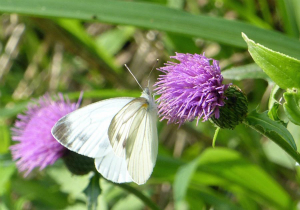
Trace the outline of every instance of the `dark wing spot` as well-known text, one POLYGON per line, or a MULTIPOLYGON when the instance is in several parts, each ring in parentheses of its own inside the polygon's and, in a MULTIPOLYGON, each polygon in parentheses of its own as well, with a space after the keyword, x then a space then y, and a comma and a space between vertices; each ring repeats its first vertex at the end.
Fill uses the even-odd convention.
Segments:
POLYGON ((68 130, 69 124, 67 123, 62 123, 60 124, 55 126, 53 130, 52 131, 53 134, 55 138, 63 144, 67 144, 68 142, 67 143, 67 138, 64 138, 67 136, 68 132, 69 128, 68 130))

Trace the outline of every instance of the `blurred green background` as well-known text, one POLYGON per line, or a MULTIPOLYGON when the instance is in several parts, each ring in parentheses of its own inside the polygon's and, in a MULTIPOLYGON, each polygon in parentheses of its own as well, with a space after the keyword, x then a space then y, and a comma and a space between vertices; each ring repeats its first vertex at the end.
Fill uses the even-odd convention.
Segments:
MULTIPOLYGON (((0 0, 0 175, 0 209, 75 209, 86 209, 86 198, 82 192, 88 184, 89 176, 72 176, 60 160, 42 171, 34 170, 27 179, 18 173, 10 154, 9 147, 12 143, 9 130, 13 125, 17 114, 25 110, 29 99, 41 97, 45 92, 54 95, 61 91, 73 101, 78 99, 80 91, 84 91, 82 106, 107 98, 122 96, 139 96, 141 91, 132 77, 123 66, 125 62, 143 86, 147 85, 148 76, 153 66, 161 67, 175 52, 188 53, 205 53, 206 56, 219 60, 226 83, 232 82, 240 87, 247 95, 249 102, 249 111, 256 109, 263 111, 268 110, 268 103, 273 83, 256 65, 247 51, 246 44, 241 36, 241 32, 247 33, 248 37, 272 49, 300 59, 300 0, 186 0, 110 1, 96 0, 0 0)), ((98 209, 122 210, 127 209, 152 209, 137 196, 141 193, 148 197, 158 208, 167 210, 178 209, 244 209, 248 210, 269 209, 296 209, 299 201, 299 168, 295 167, 295 163, 285 152, 271 141, 244 125, 239 125, 233 130, 220 130, 215 149, 211 148, 215 128, 210 122, 200 123, 191 122, 179 127, 175 125, 167 125, 164 120, 158 124, 159 138, 159 155, 153 174, 145 185, 128 184, 131 188, 115 185, 103 179, 100 180, 102 192, 98 199, 99 204, 98 209)), ((289 122, 288 127, 298 145, 300 135, 298 126, 289 122)), ((151 84, 155 82, 159 72, 154 70, 151 76, 151 84)))

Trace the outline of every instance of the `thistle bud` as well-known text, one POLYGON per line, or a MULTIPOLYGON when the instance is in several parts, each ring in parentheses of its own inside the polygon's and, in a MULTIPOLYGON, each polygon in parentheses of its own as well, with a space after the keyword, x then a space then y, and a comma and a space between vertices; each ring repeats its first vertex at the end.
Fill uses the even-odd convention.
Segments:
POLYGON ((247 99, 245 95, 242 91, 241 89, 234 85, 232 85, 228 87, 229 88, 225 91, 225 95, 227 98, 225 101, 225 105, 219 108, 219 113, 220 113, 219 118, 214 117, 213 115, 210 119, 214 124, 221 128, 226 129, 234 129, 236 125, 240 124, 245 118, 247 114, 248 108, 248 103, 247 99))
POLYGON ((72 173, 76 175, 84 175, 90 172, 91 171, 96 171, 94 163, 94 159, 86 156, 81 155, 72 151, 68 150, 64 156, 62 158, 66 166, 69 170, 72 173))

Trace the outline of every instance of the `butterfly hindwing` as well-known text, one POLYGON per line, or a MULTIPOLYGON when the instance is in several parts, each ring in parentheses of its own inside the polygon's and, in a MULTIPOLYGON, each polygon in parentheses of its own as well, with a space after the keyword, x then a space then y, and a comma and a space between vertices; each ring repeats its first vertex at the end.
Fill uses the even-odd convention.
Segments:
POLYGON ((100 157, 95 159, 95 166, 99 173, 105 178, 113 182, 120 183, 128 182, 132 182, 132 179, 128 172, 127 168, 127 164, 125 159, 121 157, 119 157, 115 155, 113 150, 111 148, 111 150, 106 156, 100 157))

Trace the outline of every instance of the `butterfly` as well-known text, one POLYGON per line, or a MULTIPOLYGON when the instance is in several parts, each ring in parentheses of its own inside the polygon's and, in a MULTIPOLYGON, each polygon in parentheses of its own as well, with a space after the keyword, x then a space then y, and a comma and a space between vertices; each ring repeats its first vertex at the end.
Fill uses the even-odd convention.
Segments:
POLYGON ((100 101, 89 105, 74 111, 63 117, 55 124, 51 131, 54 138, 64 146, 70 150, 95 159, 94 163, 97 170, 104 178, 116 183, 133 182, 139 184, 143 184, 149 179, 155 165, 158 151, 157 116, 157 107, 154 99, 150 92, 149 88, 144 88, 140 97, 136 98, 126 97, 114 98, 100 101))

